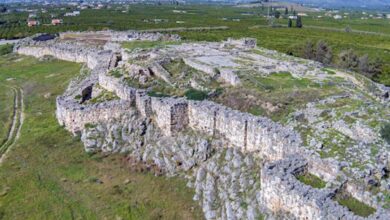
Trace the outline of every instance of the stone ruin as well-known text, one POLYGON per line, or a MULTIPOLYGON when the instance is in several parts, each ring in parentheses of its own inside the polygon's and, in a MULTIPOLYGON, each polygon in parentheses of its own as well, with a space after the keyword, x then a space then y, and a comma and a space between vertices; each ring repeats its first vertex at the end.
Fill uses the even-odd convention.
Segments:
MULTIPOLYGON (((60 124, 73 133, 78 133, 87 125, 119 118, 131 109, 135 108, 144 117, 150 118, 165 136, 175 136, 178 132, 188 129, 216 138, 220 138, 229 142, 231 147, 243 152, 251 153, 263 159, 264 165, 261 170, 260 178, 261 184, 261 194, 258 199, 261 203, 270 213, 287 212, 296 219, 365 219, 356 215, 332 199, 339 190, 346 190, 358 200, 376 208, 375 214, 370 215, 367 219, 390 219, 390 213, 374 201, 369 200, 369 193, 362 191, 359 187, 348 182, 348 178, 340 172, 341 167, 336 161, 329 159, 321 159, 318 154, 302 147, 302 142, 298 133, 267 118, 240 112, 209 101, 191 101, 183 98, 161 97, 150 97, 147 90, 133 88, 124 83, 119 79, 109 75, 108 71, 116 65, 119 52, 122 57, 129 56, 123 51, 103 50, 98 48, 82 47, 73 44, 59 42, 55 40, 47 42, 33 42, 26 39, 18 44, 14 49, 17 53, 39 57, 50 55, 63 60, 86 63, 92 71, 90 76, 80 81, 77 86, 67 91, 64 95, 57 98, 57 118, 60 124), (109 91, 115 93, 120 99, 96 104, 84 105, 74 100, 74 95, 81 94, 93 84, 97 84, 109 91), (310 173, 319 177, 328 182, 330 186, 323 189, 316 189, 300 182, 295 176, 301 173, 310 173)), ((202 66, 191 57, 187 57, 183 60, 189 65, 210 74, 219 74, 209 68, 208 65, 202 66)), ((255 49, 255 40, 246 39, 242 41, 229 40, 228 43, 238 45, 247 49, 255 49)), ((192 51, 194 47, 181 46, 184 51, 192 51)), ((220 52, 216 51, 216 55, 221 56, 220 52)), ((237 80, 226 80, 234 82, 237 80)))

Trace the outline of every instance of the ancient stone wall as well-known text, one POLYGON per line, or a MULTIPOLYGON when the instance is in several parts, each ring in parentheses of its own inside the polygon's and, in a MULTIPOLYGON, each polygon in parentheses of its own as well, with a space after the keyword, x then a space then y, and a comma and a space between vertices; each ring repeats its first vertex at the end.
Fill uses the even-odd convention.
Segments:
POLYGON ((189 101, 189 107, 188 111, 189 117, 189 126, 191 129, 199 131, 204 133, 210 136, 214 135, 216 130, 216 115, 220 108, 225 108, 212 102, 206 101, 201 102, 197 101, 189 101))
MULTIPOLYGON (((262 156, 266 162, 261 172, 261 194, 259 198, 266 208, 274 212, 288 212, 299 218, 306 219, 363 219, 347 210, 332 199, 337 188, 315 189, 298 181, 295 175, 302 172, 308 172, 320 177, 326 181, 333 181, 338 175, 340 168, 339 164, 331 160, 323 160, 312 153, 301 148, 302 142, 298 133, 268 119, 240 112, 209 101, 191 101, 181 98, 173 98, 151 97, 143 90, 138 90, 129 86, 119 78, 112 77, 107 73, 115 58, 112 52, 76 49, 76 47, 51 46, 47 47, 29 47, 17 46, 17 52, 38 57, 46 55, 51 55, 57 58, 77 62, 86 62, 97 77, 91 77, 94 81, 107 90, 116 93, 121 99, 96 104, 86 105, 79 104, 71 95, 62 96, 57 98, 57 109, 56 113, 59 123, 75 134, 87 125, 118 118, 127 113, 134 103, 140 114, 146 117, 152 117, 164 135, 173 135, 177 132, 187 128, 202 132, 208 135, 221 135, 234 147, 242 151, 253 152, 262 156)), ((355 186, 346 184, 345 190, 360 201, 367 202, 378 210, 368 218, 375 219, 390 219, 390 215, 370 199, 369 195, 355 186)), ((87 80, 88 84, 80 82, 84 87, 92 84, 87 80)), ((209 70, 211 74, 216 74, 214 70, 209 70)), ((85 88, 77 88, 81 91, 85 88)))
POLYGON ((45 56, 52 56, 58 59, 64 60, 72 62, 82 63, 86 63, 89 68, 93 69, 100 65, 106 63, 107 67, 111 58, 111 53, 103 51, 97 54, 96 51, 88 51, 80 50, 79 48, 70 46, 65 48, 65 47, 50 46, 48 47, 34 46, 32 47, 28 46, 26 47, 21 47, 17 48, 17 53, 25 55, 33 56, 39 58, 45 56), (102 62, 103 59, 103 63, 102 62))
POLYGON ((162 79, 163 80, 168 83, 171 83, 170 78, 170 73, 166 70, 158 63, 157 62, 152 64, 151 63, 150 69, 153 74, 157 77, 162 79))
POLYGON ((142 116, 146 117, 150 117, 152 116, 151 97, 147 95, 148 94, 144 91, 142 91, 138 90, 136 93, 136 106, 138 111, 142 116))
POLYGON ((167 98, 151 97, 151 108, 158 126, 163 132, 166 135, 171 135, 187 127, 188 123, 188 102, 184 99, 167 98))
POLYGON ((308 164, 308 171, 313 174, 319 177, 325 181, 327 182, 331 182, 336 179, 340 171, 340 167, 339 162, 331 158, 328 158, 322 159, 317 155, 311 155, 307 157, 306 157, 309 163, 308 164))
POLYGON ((117 78, 107 75, 107 73, 101 73, 103 74, 99 74, 99 85, 100 85, 107 90, 111 92, 113 92, 119 97, 124 100, 127 100, 133 103, 135 100, 136 89, 132 88, 128 86, 123 82, 122 82, 120 78, 117 78))
POLYGON ((196 62, 191 59, 187 58, 184 58, 183 61, 185 64, 195 69, 206 73, 213 77, 216 75, 216 71, 211 67, 207 65, 196 62))
POLYGON ((94 124, 94 123, 107 121, 113 118, 118 118, 127 112, 131 106, 130 102, 126 100, 117 100, 85 106, 65 99, 62 97, 58 97, 56 103, 57 108, 56 111, 56 115, 60 125, 64 126, 73 133, 75 133, 83 129, 86 124, 94 124))
MULTIPOLYGON (((331 189, 327 188, 321 189, 316 189, 310 186, 304 184, 297 180, 296 175, 303 172, 307 167, 307 162, 304 158, 294 156, 272 163, 266 164, 261 171, 261 202, 270 210, 274 212, 288 212, 300 219, 352 219, 357 220, 366 218, 358 216, 351 212, 345 207, 338 204, 333 198, 336 189, 331 189)), ((389 219, 390 217, 389 213, 379 207, 376 212, 368 217, 368 219, 389 219)))

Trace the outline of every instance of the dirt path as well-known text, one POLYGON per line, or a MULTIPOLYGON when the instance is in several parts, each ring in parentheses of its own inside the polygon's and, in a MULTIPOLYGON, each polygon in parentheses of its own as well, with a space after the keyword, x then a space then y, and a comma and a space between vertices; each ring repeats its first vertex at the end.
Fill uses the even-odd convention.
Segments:
POLYGON ((24 118, 24 103, 23 99, 24 99, 23 91, 21 88, 8 86, 14 93, 13 115, 13 116, 10 128, 7 137, 5 141, 0 147, 0 166, 4 160, 7 156, 8 153, 12 147, 20 137, 20 132, 23 124, 24 118))

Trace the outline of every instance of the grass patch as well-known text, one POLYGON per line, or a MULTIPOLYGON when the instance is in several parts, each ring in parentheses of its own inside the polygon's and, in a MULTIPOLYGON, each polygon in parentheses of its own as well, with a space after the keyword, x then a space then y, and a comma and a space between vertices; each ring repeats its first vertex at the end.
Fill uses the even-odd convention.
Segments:
POLYGON ((11 125, 13 113, 14 93, 14 91, 10 88, 3 85, 0 85, 0 145, 4 142, 8 134, 11 125))
POLYGON ((13 50, 13 44, 6 44, 4 45, 0 45, 0 56, 8 54, 12 52, 13 50))
POLYGON ((55 116, 55 97, 63 93, 69 82, 79 71, 81 65, 73 63, 60 61, 52 61, 40 62, 35 58, 10 55, 0 58, 0 81, 12 77, 17 79, 7 82, 23 87, 25 98, 25 119, 20 138, 9 153, 7 158, 0 168, 0 190, 8 188, 7 193, 0 197, 0 214, 3 219, 114 219, 118 218, 127 219, 203 219, 202 212, 196 203, 192 201, 193 191, 186 187, 186 182, 179 178, 156 177, 150 174, 132 173, 123 165, 123 155, 102 156, 99 161, 83 151, 83 147, 78 137, 74 137, 59 126, 55 116), (52 94, 49 98, 43 97, 48 91, 52 94), (57 77, 46 77, 54 73, 57 77))
POLYGON ((359 216, 363 217, 367 217, 374 213, 377 210, 363 203, 349 195, 340 193, 335 196, 337 197, 333 198, 341 205, 348 208, 350 211, 359 216))
POLYGON ((121 78, 123 75, 120 71, 116 69, 117 70, 112 70, 109 74, 112 76, 116 78, 121 78))
POLYGON ((182 42, 176 41, 141 41, 135 40, 137 41, 126 42, 122 43, 122 47, 131 50, 139 48, 140 49, 154 48, 159 47, 163 47, 169 45, 173 45, 181 43, 182 42))
POLYGON ((318 177, 314 175, 309 173, 304 173, 306 174, 301 174, 295 177, 299 180, 299 181, 305 184, 313 187, 318 189, 325 188, 326 184, 327 183, 318 177))
POLYGON ((119 98, 114 92, 110 92, 105 90, 105 91, 102 92, 97 96, 91 99, 84 103, 89 104, 93 104, 100 103, 108 101, 117 100, 119 100, 119 98))

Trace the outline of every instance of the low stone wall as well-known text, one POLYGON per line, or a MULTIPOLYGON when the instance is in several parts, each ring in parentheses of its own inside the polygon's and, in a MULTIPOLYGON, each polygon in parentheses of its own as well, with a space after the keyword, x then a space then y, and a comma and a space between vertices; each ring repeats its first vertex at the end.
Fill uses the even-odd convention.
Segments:
POLYGON ((67 46, 69 47, 54 46, 50 46, 46 47, 42 46, 27 46, 25 47, 20 47, 16 49, 16 52, 20 54, 32 56, 39 58, 45 56, 52 56, 58 59, 73 62, 82 63, 86 63, 89 68, 92 69, 96 68, 99 65, 106 64, 108 69, 112 54, 110 51, 100 51, 100 52, 92 50, 90 51, 81 50, 77 47, 67 46))
POLYGON ((166 82, 170 84, 171 83, 170 78, 170 73, 166 70, 165 70, 163 66, 156 62, 157 63, 153 63, 150 67, 150 69, 155 76, 159 78, 160 78, 166 82))
POLYGON ((228 69, 220 69, 220 78, 225 82, 231 85, 236 86, 240 84, 241 82, 238 76, 232 70, 228 69))
POLYGON ((347 182, 344 187, 344 190, 356 199, 368 205, 377 209, 379 209, 381 208, 377 201, 376 201, 370 192, 369 192, 363 187, 351 182, 347 182))
POLYGON ((213 68, 209 66, 204 64, 200 64, 199 62, 196 62, 191 59, 187 58, 184 58, 183 61, 185 64, 195 69, 206 73, 213 77, 217 74, 213 68))
MULTIPOLYGON (((334 195, 335 191, 331 189, 316 189, 302 183, 296 179, 295 175, 302 172, 306 169, 307 163, 305 159, 301 157, 295 157, 293 156, 264 166, 261 172, 261 201, 268 209, 274 212, 288 212, 300 219, 352 219, 357 220, 366 218, 358 216, 348 210, 347 208, 340 205, 332 199, 334 195)), ((375 213, 369 216, 368 219, 389 219, 390 217, 389 213, 382 209, 378 209, 375 213)))
POLYGON ((340 172, 340 166, 339 162, 331 158, 329 158, 321 159, 319 156, 311 154, 306 157, 308 161, 308 172, 309 172, 319 177, 325 181, 327 182, 331 182, 335 180, 340 172))
POLYGON ((113 92, 119 97, 124 100, 127 100, 131 102, 131 103, 135 102, 135 95, 137 90, 128 86, 123 82, 122 82, 120 78, 116 78, 108 75, 104 71, 104 73, 99 74, 99 85, 100 85, 107 90, 111 92, 113 92))

